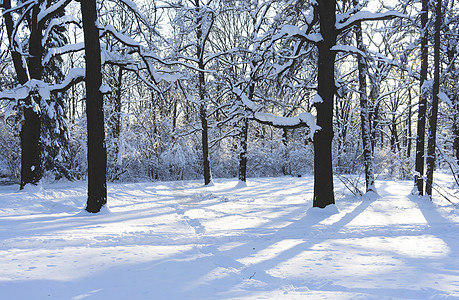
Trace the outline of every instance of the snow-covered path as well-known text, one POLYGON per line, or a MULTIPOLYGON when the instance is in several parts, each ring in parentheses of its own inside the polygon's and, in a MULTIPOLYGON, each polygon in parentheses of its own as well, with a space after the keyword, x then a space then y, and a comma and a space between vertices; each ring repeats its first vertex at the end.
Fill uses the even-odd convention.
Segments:
MULTIPOLYGON (((86 197, 85 183, 46 184, 19 192, 17 186, 0 187, 0 299, 357 299, 428 299, 459 298, 459 211, 437 196, 435 203, 409 195, 412 185, 411 181, 379 181, 377 187, 381 198, 357 199, 336 181, 337 205, 323 210, 310 208, 313 188, 312 176, 251 179, 247 188, 235 188, 235 180, 217 180, 214 187, 204 187, 197 181, 123 184, 109 184, 109 210, 97 215, 91 215, 81 211, 86 197)), ((439 174, 440 185, 452 187, 452 179, 439 174)))

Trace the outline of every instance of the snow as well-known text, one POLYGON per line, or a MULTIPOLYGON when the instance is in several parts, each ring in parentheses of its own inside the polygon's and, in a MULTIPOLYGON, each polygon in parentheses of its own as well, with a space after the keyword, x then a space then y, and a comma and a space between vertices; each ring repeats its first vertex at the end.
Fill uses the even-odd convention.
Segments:
POLYGON ((99 91, 103 94, 108 94, 112 92, 111 88, 110 86, 106 84, 102 84, 99 89, 99 91))
MULTIPOLYGON (((100 214, 88 214, 83 209, 86 198, 86 182, 41 183, 37 186, 28 185, 20 192, 17 186, 0 186, 0 299, 388 299, 434 299, 459 297, 459 210, 436 195, 433 202, 410 194, 412 181, 377 181, 380 198, 356 198, 336 180, 336 204, 323 209, 311 208, 313 181, 311 175, 299 178, 291 177, 250 179, 244 188, 235 188, 236 179, 217 179, 212 187, 204 187, 201 181, 122 183, 108 185, 108 207, 100 214)), ((434 176, 442 188, 452 188, 454 180, 449 176, 438 173, 434 176)))
POLYGON ((341 30, 357 22, 362 21, 367 21, 378 20, 397 17, 402 18, 407 18, 407 16, 399 12, 393 11, 389 11, 380 13, 367 11, 362 11, 357 12, 350 17, 345 14, 337 16, 337 21, 334 27, 338 30, 341 30))
POLYGON ((443 92, 439 92, 437 95, 440 100, 445 103, 450 107, 453 107, 453 105, 451 101, 447 95, 443 92))
POLYGON ((39 13, 37 17, 38 22, 41 22, 46 19, 50 16, 54 14, 60 9, 66 6, 70 1, 71 0, 60 0, 48 7, 45 7, 47 6, 43 4, 39 13))
POLYGON ((362 51, 357 48, 357 47, 349 45, 334 45, 334 46, 330 48, 330 50, 335 51, 347 52, 362 55, 360 56, 366 57, 366 54, 362 51))
POLYGON ((273 36, 272 39, 275 40, 279 39, 282 37, 286 36, 291 37, 296 37, 294 36, 300 37, 310 42, 317 43, 324 40, 320 33, 312 33, 306 34, 306 30, 305 29, 301 29, 298 27, 299 26, 286 24, 287 25, 283 25, 279 33, 273 36))
POLYGON ((323 99, 322 98, 319 94, 315 94, 312 100, 312 103, 323 103, 323 99))
POLYGON ((255 112, 254 116, 255 118, 263 122, 269 122, 273 124, 275 126, 295 126, 295 125, 300 123, 301 121, 299 117, 286 117, 276 116, 270 113, 255 112))
POLYGON ((433 88, 433 80, 425 80, 422 85, 421 88, 421 92, 424 94, 431 93, 433 88))
MULTIPOLYGON (((45 100, 50 99, 51 92, 65 89, 71 84, 78 81, 83 79, 85 75, 85 69, 79 68, 73 68, 68 71, 68 73, 62 82, 57 84, 52 84, 41 81, 42 80, 31 79, 23 85, 19 85, 9 90, 6 89, 0 92, 0 98, 7 99, 13 99, 17 101, 25 99, 29 96, 32 91, 38 92, 41 98, 45 100)), ((39 112, 41 107, 33 101, 34 107, 34 111, 39 112)))
POLYGON ((42 42, 42 46, 45 47, 47 41, 50 33, 54 28, 54 27, 68 23, 73 23, 77 24, 79 21, 76 17, 68 15, 63 16, 58 18, 54 18, 50 20, 48 26, 47 26, 44 34, 43 35, 42 42))
POLYGON ((84 50, 84 42, 80 42, 80 43, 66 45, 61 47, 57 47, 49 49, 42 61, 42 66, 44 66, 49 63, 52 57, 63 54, 72 52, 76 52, 84 50))
POLYGON ((124 34, 118 31, 114 26, 109 24, 110 25, 106 25, 103 30, 106 32, 110 32, 114 37, 124 44, 133 47, 137 47, 141 48, 142 47, 140 43, 136 41, 131 37, 124 34))

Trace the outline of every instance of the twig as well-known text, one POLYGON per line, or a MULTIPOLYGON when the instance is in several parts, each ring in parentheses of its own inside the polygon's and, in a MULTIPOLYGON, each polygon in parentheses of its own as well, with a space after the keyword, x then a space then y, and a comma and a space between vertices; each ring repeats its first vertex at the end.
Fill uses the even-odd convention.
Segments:
POLYGON ((459 185, 459 179, 457 177, 457 167, 455 172, 453 165, 445 156, 441 149, 438 146, 436 147, 443 159, 448 165, 454 178, 457 185, 459 185))
POLYGON ((363 194, 361 190, 349 179, 345 177, 338 174, 336 174, 338 178, 353 195, 359 197, 363 196, 363 194))

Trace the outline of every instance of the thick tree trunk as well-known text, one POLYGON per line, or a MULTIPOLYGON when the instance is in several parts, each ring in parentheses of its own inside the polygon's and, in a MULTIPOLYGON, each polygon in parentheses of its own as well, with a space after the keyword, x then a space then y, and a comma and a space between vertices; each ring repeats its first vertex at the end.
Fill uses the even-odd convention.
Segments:
MULTIPOLYGON (((373 162, 370 122, 370 111, 368 103, 366 78, 367 74, 367 66, 364 57, 358 53, 357 58, 358 62, 359 80, 360 111, 361 121, 361 128, 365 174, 366 192, 372 192, 376 193, 373 164, 373 162)), ((358 22, 355 28, 355 32, 357 44, 357 48, 362 52, 365 52, 365 48, 363 43, 361 22, 358 22)), ((358 1, 354 0, 354 6, 358 6, 358 1)))
POLYGON ((428 147, 427 151, 426 194, 432 197, 433 172, 435 168, 436 152, 436 136, 437 124, 438 106, 439 98, 438 96, 440 84, 440 35, 441 19, 442 15, 441 11, 442 5, 442 1, 438 0, 436 4, 435 36, 434 39, 434 76, 433 93, 432 104, 429 110, 429 116, 428 114, 429 122, 428 147))
POLYGON ((106 155, 104 123, 103 96, 99 89, 102 83, 99 31, 96 26, 97 22, 96 0, 83 0, 81 3, 85 48, 86 74, 86 106, 88 139, 88 196, 86 210, 93 213, 99 212, 102 207, 106 204, 107 200, 106 175, 106 155))
POLYGON ((322 97, 323 103, 316 103, 317 115, 317 123, 321 128, 314 136, 314 191, 313 206, 323 208, 330 204, 335 204, 334 194, 332 160, 332 149, 333 129, 332 125, 333 111, 333 106, 335 87, 334 72, 335 52, 330 50, 336 43, 336 32, 335 28, 336 16, 336 4, 335 0, 323 0, 318 2, 318 8, 320 23, 320 32, 324 40, 318 44, 318 50, 319 54, 318 63, 318 94, 322 97))
MULTIPOLYGON (((40 134, 41 122, 38 109, 39 101, 38 96, 29 97, 24 100, 24 118, 21 124, 20 138, 21 140, 21 181, 20 186, 21 190, 28 183, 36 184, 42 177, 41 155, 40 134)), ((30 56, 29 63, 32 68, 29 74, 35 79, 41 79, 41 74, 42 70, 41 63, 42 50, 41 41, 41 31, 38 27, 37 17, 39 10, 39 4, 36 4, 32 11, 30 43, 29 46, 30 56)), ((14 29, 14 22, 10 12, 3 15, 9 40, 10 47, 13 63, 19 84, 25 84, 29 79, 29 77, 26 63, 22 55, 16 49, 11 39, 14 29)), ((6 11, 11 8, 11 0, 3 0, 3 7, 6 11)))
POLYGON ((429 4, 429 0, 422 0, 421 25, 421 61, 420 84, 420 91, 421 89, 419 100, 418 119, 417 126, 416 149, 415 172, 416 170, 414 192, 422 196, 424 192, 423 188, 424 186, 423 180, 424 172, 425 133, 426 116, 427 98, 427 90, 424 85, 427 80, 428 62, 428 28, 427 28, 429 4))
MULTIPOLYGON (((21 189, 28 183, 36 184, 42 178, 41 149, 40 135, 41 127, 41 120, 39 111, 40 99, 39 94, 30 96, 26 99, 24 113, 24 122, 20 133, 22 154, 21 161, 21 189)), ((38 24, 38 14, 40 11, 41 0, 32 8, 31 29, 29 44, 29 72, 31 79, 41 80, 43 68, 41 64, 42 52, 42 46, 41 42, 42 36, 41 29, 38 24)))

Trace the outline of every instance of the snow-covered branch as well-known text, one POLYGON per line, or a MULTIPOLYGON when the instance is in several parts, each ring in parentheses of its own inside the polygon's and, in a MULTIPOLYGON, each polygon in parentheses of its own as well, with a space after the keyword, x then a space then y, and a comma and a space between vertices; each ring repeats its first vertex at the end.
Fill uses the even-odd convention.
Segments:
POLYGON ((262 124, 269 125, 278 128, 292 129, 297 128, 305 127, 309 128, 309 132, 308 136, 312 141, 315 132, 322 128, 316 124, 314 116, 311 113, 307 112, 300 113, 298 116, 290 117, 285 117, 277 116, 273 114, 269 113, 259 112, 259 106, 248 98, 244 92, 237 88, 233 88, 233 93, 235 93, 241 101, 251 114, 250 118, 262 124))
POLYGON ((307 33, 307 29, 302 29, 297 26, 293 25, 286 24, 281 28, 280 32, 273 36, 271 40, 278 40, 283 37, 294 37, 302 39, 312 43, 317 43, 323 40, 322 34, 318 33, 307 33))
POLYGON ((362 51, 357 48, 357 47, 350 45, 335 45, 329 50, 334 51, 338 51, 347 53, 358 54, 362 56, 362 57, 366 57, 366 54, 362 51))
POLYGON ((39 24, 39 27, 43 28, 43 25, 46 21, 55 16, 60 12, 64 10, 65 8, 72 0, 59 0, 59 1, 48 7, 40 11, 40 12, 37 17, 37 20, 39 24))
POLYGON ((377 13, 366 11, 360 11, 350 16, 342 17, 344 16, 337 16, 337 21, 335 27, 337 30, 342 31, 353 26, 359 22, 369 21, 386 20, 392 19, 397 17, 402 18, 407 18, 407 15, 394 11, 390 11, 381 13, 377 13))
POLYGON ((49 49, 49 50, 45 56, 42 61, 42 66, 44 66, 49 63, 49 62, 53 56, 59 55, 68 53, 81 51, 84 50, 84 42, 80 42, 80 43, 66 45, 61 47, 57 47, 49 49))
MULTIPOLYGON (((31 4, 37 3, 35 2, 38 0, 28 0, 30 1, 26 1, 14 7, 7 9, 2 13, 3 15, 16 11, 18 11, 27 6, 31 4)), ((4 5, 3 1, 0 1, 0 6, 2 6, 4 5)))
POLYGON ((65 91, 75 84, 84 80, 85 76, 85 69, 79 68, 74 68, 76 69, 71 69, 65 78, 61 83, 55 84, 51 84, 44 82, 40 80, 32 79, 27 82, 23 85, 21 85, 9 90, 3 90, 0 94, 0 99, 11 100, 17 100, 15 101, 23 100, 30 96, 33 93, 37 93, 44 99, 49 99, 51 93, 56 92, 61 92, 65 91))
POLYGON ((74 24, 80 28, 80 24, 79 20, 72 16, 67 15, 59 18, 55 18, 51 20, 46 28, 45 32, 43 35, 42 42, 42 46, 46 46, 45 45, 48 39, 49 35, 53 28, 66 24, 70 24, 70 23, 74 24))

